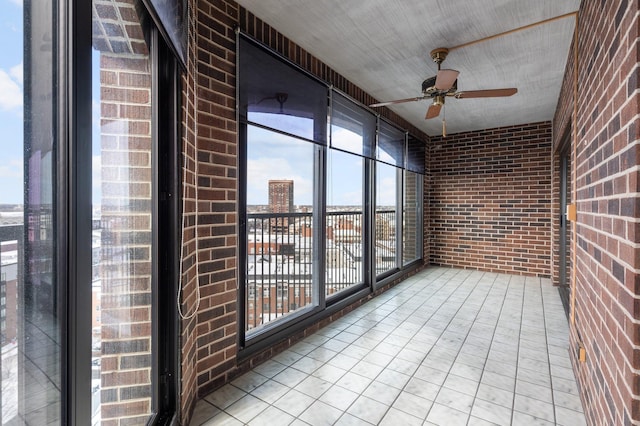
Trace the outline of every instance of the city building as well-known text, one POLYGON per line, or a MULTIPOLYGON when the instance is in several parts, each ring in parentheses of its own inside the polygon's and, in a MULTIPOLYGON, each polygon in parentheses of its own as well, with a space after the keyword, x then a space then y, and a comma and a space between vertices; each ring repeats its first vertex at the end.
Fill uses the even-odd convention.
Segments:
POLYGON ((239 423, 339 423, 534 424, 640 424, 639 193, 640 65, 638 29, 639 2, 562 0, 479 2, 256 0, 47 0, 3 2, 3 36, 8 40, 0 67, 0 121, 5 141, 0 159, 0 200, 2 372, 0 423, 92 425, 239 423))
MULTIPOLYGON (((294 180, 269 180, 268 185, 269 212, 277 214, 288 213, 292 213, 295 211, 294 204, 294 180)), ((270 224, 271 232, 284 232, 289 226, 289 217, 285 215, 281 217, 271 219, 270 224)))

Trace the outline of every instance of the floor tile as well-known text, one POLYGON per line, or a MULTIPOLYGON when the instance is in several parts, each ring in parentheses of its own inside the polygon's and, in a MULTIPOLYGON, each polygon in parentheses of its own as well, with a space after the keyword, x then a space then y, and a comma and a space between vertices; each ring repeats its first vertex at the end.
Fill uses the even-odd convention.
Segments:
POLYGON ((428 382, 414 377, 415 378, 410 379, 404 388, 403 391, 419 396, 419 397, 433 401, 436 397, 440 388, 440 386, 428 382))
POLYGON ((299 416, 300 420, 304 421, 315 426, 332 425, 339 419, 343 412, 320 401, 316 401, 299 416))
POLYGON ((352 372, 348 372, 338 380, 336 384, 353 391, 359 393, 363 392, 369 385, 373 380, 363 376, 357 374, 352 372))
POLYGON ((435 402, 441 405, 443 405, 468 414, 471 410, 474 401, 474 397, 452 389, 442 388, 437 395, 435 402))
POLYGON ((461 412, 447 406, 435 403, 431 408, 427 417, 427 421, 437 425, 458 426, 466 426, 469 415, 468 412, 461 412))
POLYGON ((510 425, 512 412, 510 409, 482 400, 476 399, 472 408, 471 413, 472 416, 500 425, 504 425, 506 426, 510 425))
POLYGON ((517 394, 514 401, 514 410, 523 413, 527 414, 538 419, 542 419, 551 422, 555 422, 554 405, 540 400, 517 394))
POLYGON ((586 426, 586 421, 582 412, 578 412, 561 407, 555 406, 556 421, 557 425, 568 426, 586 426))
POLYGON ((316 359, 306 356, 300 359, 292 364, 291 367, 308 374, 312 373, 323 365, 325 363, 316 359))
POLYGON ((447 373, 424 365, 420 365, 413 376, 437 385, 441 385, 445 380, 447 376, 447 373))
POLYGON ((396 426, 400 425, 407 426, 420 426, 424 423, 422 419, 411 415, 392 407, 389 410, 379 424, 381 426, 396 426))
POLYGON ((349 370, 359 362, 359 359, 353 358, 342 353, 339 353, 334 357, 330 360, 329 360, 327 364, 340 368, 344 370, 349 370))
POLYGON ((377 376, 375 380, 385 384, 386 385, 399 389, 402 389, 412 376, 405 374, 389 369, 386 369, 377 376))
POLYGON ((337 426, 371 426, 371 423, 365 421, 348 413, 344 413, 337 421, 334 425, 337 426))
POLYGON ((261 385, 254 389, 251 394, 256 397, 270 404, 274 402, 290 390, 290 388, 280 383, 273 380, 269 380, 261 385))
POLYGON ((533 398, 546 402, 551 403, 553 402, 552 393, 551 389, 549 387, 518 380, 516 383, 516 394, 533 398))
POLYGON ((275 402, 272 405, 296 417, 298 416, 310 406, 315 400, 307 395, 295 390, 291 390, 275 402))
POLYGON ((343 387, 338 385, 334 385, 318 399, 325 403, 342 411, 344 411, 359 397, 359 393, 354 392, 343 387))
POLYGON ((305 394, 317 399, 326 391, 332 386, 332 384, 319 378, 313 376, 309 376, 297 385, 295 389, 305 394))
POLYGON ((196 406, 194 410, 194 414, 190 422, 190 426, 199 426, 204 423, 209 419, 221 412, 221 410, 203 399, 196 403, 196 406))
POLYGON ((232 385, 228 384, 219 389, 206 397, 204 399, 219 408, 224 409, 246 395, 246 393, 240 389, 232 385))
POLYGON ((268 378, 259 374, 254 371, 251 371, 243 375, 232 381, 231 384, 241 389, 246 392, 250 392, 254 389, 262 384, 268 380, 268 378))
POLYGON ((261 400, 251 395, 246 395, 225 409, 226 412, 244 423, 247 423, 267 408, 268 404, 261 400))
POLYGON ((538 418, 534 416, 516 411, 513 413, 512 424, 514 426, 553 426, 557 423, 547 421, 543 419, 538 418))
POLYGON ((239 420, 224 412, 220 412, 220 413, 216 415, 207 421, 201 424, 203 426, 243 426, 243 422, 239 420))
POLYGON ((261 426, 288 425, 296 419, 294 417, 275 407, 271 406, 264 411, 258 416, 249 422, 249 426, 261 426))
POLYGON ((413 375, 418 368, 419 364, 399 358, 395 358, 385 367, 390 370, 409 375, 413 375))
POLYGON ((274 376, 272 379, 284 385, 292 388, 294 387, 307 377, 307 374, 299 370, 293 368, 289 368, 274 376))
POLYGON ((554 403, 555 405, 561 407, 571 410, 581 412, 583 411, 582 405, 579 396, 555 390, 553 391, 554 403))
POLYGON ((401 389, 395 388, 379 381, 373 381, 362 394, 362 395, 372 399, 388 406, 392 405, 394 401, 398 395, 401 391, 401 389))
POLYGON ((253 372, 254 371, 268 378, 271 378, 285 369, 287 366, 276 361, 272 360, 268 360, 260 365, 254 368, 253 372))
POLYGON ((351 369, 351 373, 352 372, 371 379, 373 379, 385 368, 378 365, 362 360, 351 369))
POLYGON ((388 406, 365 396, 361 396, 347 409, 347 413, 373 424, 377 424, 384 416, 389 408, 388 406))
POLYGON ((502 406, 511 409, 513 406, 514 397, 514 393, 497 387, 491 386, 485 383, 481 383, 479 387, 477 392, 476 397, 477 398, 502 406))
POLYGON ((449 374, 445 380, 443 384, 444 387, 455 390, 473 396, 475 395, 479 382, 474 380, 467 379, 462 377, 451 374, 449 374))
POLYGON ((516 391, 515 390, 515 378, 504 376, 500 374, 492 372, 484 371, 481 379, 481 383, 487 384, 492 386, 512 392, 516 391))
POLYGON ((312 373, 312 375, 328 382, 333 383, 337 382, 340 378, 344 376, 347 372, 346 370, 329 364, 325 364, 312 373))
POLYGON ((401 392, 393 404, 392 407, 409 414, 424 420, 425 419, 433 402, 407 392, 401 392))

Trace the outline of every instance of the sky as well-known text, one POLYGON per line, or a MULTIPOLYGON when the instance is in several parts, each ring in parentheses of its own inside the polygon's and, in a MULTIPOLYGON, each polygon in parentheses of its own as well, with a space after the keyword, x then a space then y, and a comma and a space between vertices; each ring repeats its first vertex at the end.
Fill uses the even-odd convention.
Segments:
MULTIPOLYGON (((0 74, 0 135, 0 188, 0 204, 23 204, 24 179, 23 170, 24 126, 23 79, 23 7, 22 0, 0 0, 0 74)), ((93 80, 93 92, 94 96, 93 107, 93 141, 94 148, 93 163, 94 177, 93 175, 94 204, 100 200, 99 113, 99 74, 95 73, 93 80)), ((94 71, 98 70, 98 64, 99 54, 95 51, 93 57, 94 71)))
POLYGON ((0 0, 0 64, 0 135, 0 188, 0 204, 23 204, 23 57, 23 9, 21 0, 0 0))
MULTIPOLYGON (((312 143, 303 141, 284 135, 249 125, 248 135, 249 143, 247 154, 247 205, 268 205, 268 180, 294 180, 294 205, 312 205, 313 195, 314 147, 312 143)), ((351 206, 362 205, 362 157, 328 149, 327 184, 327 206, 351 206)), ((380 189, 377 194, 379 206, 395 206, 395 167, 384 165, 379 167, 377 179, 380 189)), ((332 137, 342 140, 341 147, 346 148, 350 146, 357 147, 362 143, 360 136, 345 129, 333 128, 332 137)), ((304 126, 299 124, 296 130, 288 127, 287 132, 308 135, 304 126)), ((261 119, 262 124, 268 124, 261 119)))

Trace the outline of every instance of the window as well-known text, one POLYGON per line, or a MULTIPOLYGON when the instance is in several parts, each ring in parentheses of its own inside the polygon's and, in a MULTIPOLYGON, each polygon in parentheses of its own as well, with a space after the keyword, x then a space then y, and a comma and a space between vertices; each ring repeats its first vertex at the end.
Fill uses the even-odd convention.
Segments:
MULTIPOLYGON (((328 91, 326 87, 241 37, 240 44, 239 82, 240 116, 246 138, 243 147, 246 160, 244 179, 245 185, 246 252, 251 254, 251 247, 268 247, 269 255, 260 257, 248 254, 244 275, 246 279, 269 287, 286 278, 291 285, 309 288, 309 294, 317 290, 320 283, 318 274, 313 270, 318 251, 320 227, 317 202, 321 191, 317 175, 326 138, 326 124, 328 91)), ((254 324, 245 324, 245 331, 255 331, 294 312, 277 308, 271 312, 271 304, 264 304, 261 318, 254 314, 254 324)), ((317 302, 310 298, 301 302, 297 311, 313 307, 317 302)), ((279 286, 274 295, 281 305, 285 295, 279 286)))
POLYGON ((367 158, 373 157, 375 146, 376 117, 338 93, 332 93, 332 104, 330 146, 327 156, 326 191, 326 254, 325 291, 327 296, 332 295, 338 296, 340 292, 364 283, 364 265, 362 253, 364 245, 365 231, 365 185, 367 158))
POLYGON ((404 176, 403 237, 403 265, 406 265, 418 259, 422 258, 422 208, 422 198, 423 176, 425 168, 425 148, 424 143, 413 136, 409 135, 407 143, 407 149, 406 168, 404 176))
MULTIPOLYGON (((377 284, 421 258, 421 187, 423 170, 409 169, 406 132, 375 116, 371 111, 305 73, 240 33, 238 37, 238 74, 240 179, 241 183, 239 224, 241 245, 239 276, 244 285, 239 290, 246 315, 241 315, 240 341, 249 351, 253 343, 267 339, 302 318, 311 317, 355 294, 365 295, 377 284), (262 312, 255 312, 253 283, 263 288, 263 297, 276 299, 262 304, 262 312)), ((410 158, 419 164, 419 153, 410 158)))
POLYGON ((404 165, 405 133, 382 120, 379 127, 378 144, 376 155, 376 200, 375 223, 375 271, 378 276, 388 273, 399 267, 398 260, 400 249, 398 242, 401 235, 402 228, 398 226, 402 207, 400 202, 402 193, 402 171, 400 167, 404 165))

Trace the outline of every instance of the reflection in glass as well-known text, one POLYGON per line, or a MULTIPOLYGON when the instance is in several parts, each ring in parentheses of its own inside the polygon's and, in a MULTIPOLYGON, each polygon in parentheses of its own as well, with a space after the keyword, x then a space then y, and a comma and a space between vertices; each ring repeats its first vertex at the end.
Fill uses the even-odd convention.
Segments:
POLYGON ((247 215, 246 318, 247 330, 255 330, 292 312, 311 305, 313 301, 313 265, 315 258, 313 239, 314 179, 314 154, 317 148, 314 144, 257 127, 249 125, 247 140, 247 215))
POLYGON ((271 53, 240 36, 239 51, 239 112, 241 121, 247 121, 320 143, 326 143, 326 126, 328 90, 326 86, 289 64, 280 60, 271 53))
POLYGON ((334 92, 332 96, 331 127, 331 139, 330 146, 347 152, 364 156, 368 158, 375 158, 375 139, 377 124, 377 119, 375 115, 338 93, 334 92))
POLYGON ((61 319, 63 314, 55 268, 56 238, 56 194, 54 186, 57 144, 54 123, 57 89, 52 78, 56 55, 51 37, 56 31, 53 13, 57 6, 50 0, 37 2, 3 2, 0 6, 4 24, 0 30, 0 35, 5 42, 0 60, 0 126, 3 130, 3 143, 0 155, 0 228, 0 280, 1 368, 2 376, 0 424, 60 424, 61 406, 61 319))
POLYGON ((153 176, 151 63, 139 13, 142 8, 134 2, 118 3, 118 14, 112 10, 116 5, 110 1, 94 0, 93 39, 93 122, 93 233, 93 274, 92 289, 92 361, 91 366, 92 424, 120 424, 126 418, 127 424, 146 424, 152 411, 151 356, 152 333, 151 310, 154 250, 152 234, 154 221, 152 215, 154 200, 153 176))
POLYGON ((421 246, 420 206, 420 202, 422 182, 422 175, 406 170, 404 173, 404 194, 403 223, 403 231, 402 235, 403 241, 403 265, 422 257, 420 250, 421 246))
POLYGON ((378 137, 378 143, 376 157, 378 161, 382 161, 386 163, 400 167, 404 167, 405 134, 404 132, 392 126, 384 121, 380 121, 378 137))

